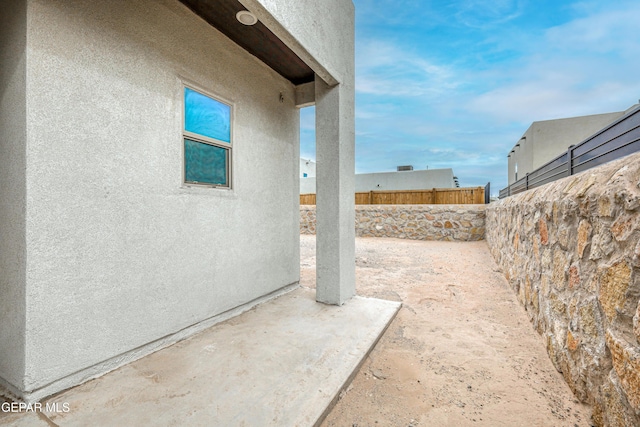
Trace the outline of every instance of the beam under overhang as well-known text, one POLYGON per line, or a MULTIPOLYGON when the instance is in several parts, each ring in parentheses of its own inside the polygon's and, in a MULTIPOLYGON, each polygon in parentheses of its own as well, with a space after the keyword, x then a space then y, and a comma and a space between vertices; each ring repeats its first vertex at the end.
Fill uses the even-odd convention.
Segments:
POLYGON ((297 85, 295 88, 295 104, 297 108, 302 108, 311 106, 315 104, 315 82, 310 82, 303 84, 297 85))

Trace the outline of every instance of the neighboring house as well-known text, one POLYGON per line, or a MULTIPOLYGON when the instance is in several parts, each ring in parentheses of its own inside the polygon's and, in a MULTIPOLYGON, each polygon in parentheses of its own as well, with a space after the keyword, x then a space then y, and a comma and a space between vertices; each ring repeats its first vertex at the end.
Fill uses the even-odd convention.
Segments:
MULTIPOLYGON (((437 188, 453 188, 457 187, 457 179, 453 174, 452 168, 442 168, 444 169, 412 170, 359 174, 355 174, 355 192, 364 192, 382 190, 419 190, 437 188)), ((316 193, 316 180, 312 177, 300 179, 300 194, 312 194, 316 193)))
POLYGON ((309 159, 300 158, 300 178, 316 177, 316 162, 309 159))
POLYGON ((637 106, 635 105, 625 111, 560 119, 533 122, 516 144, 508 155, 508 184, 510 185, 567 151, 570 146, 576 145, 616 120, 637 106))
POLYGON ((316 105, 318 157, 324 159, 316 177, 323 197, 317 208, 317 295, 318 301, 339 305, 355 294, 354 237, 354 216, 354 7, 350 0, 297 1, 293 0, 140 0, 136 1, 4 0, 0 10, 0 384, 24 399, 36 400, 99 375, 205 327, 215 316, 290 289, 299 279, 299 110, 301 106, 316 105))

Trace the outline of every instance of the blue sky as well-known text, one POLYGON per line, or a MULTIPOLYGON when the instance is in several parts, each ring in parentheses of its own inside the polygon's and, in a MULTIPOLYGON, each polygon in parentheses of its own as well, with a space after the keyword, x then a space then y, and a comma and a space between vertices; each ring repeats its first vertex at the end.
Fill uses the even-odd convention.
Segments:
MULTIPOLYGON (((354 0, 356 11, 356 173, 392 171, 399 165, 413 165, 416 170, 452 167, 462 187, 484 185, 490 181, 493 195, 507 184, 507 154, 533 121, 625 110, 640 99, 640 1, 484 0, 451 1, 437 0, 354 0)), ((314 109, 301 109, 301 157, 315 159, 314 109)))

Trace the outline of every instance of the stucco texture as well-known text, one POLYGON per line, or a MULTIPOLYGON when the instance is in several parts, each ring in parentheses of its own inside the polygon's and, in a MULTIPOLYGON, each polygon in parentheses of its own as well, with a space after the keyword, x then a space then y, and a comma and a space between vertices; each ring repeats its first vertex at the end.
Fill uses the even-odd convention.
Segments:
POLYGON ((34 390, 95 364, 120 355, 299 280, 299 213, 298 208, 299 116, 294 104, 294 86, 175 1, 170 0, 125 2, 111 1, 36 0, 28 2, 27 90, 26 227, 26 330, 25 391, 34 390), (182 183, 182 96, 184 83, 228 101, 233 107, 232 190, 185 187, 182 183))
POLYGON ((19 0, 0 1, 0 216, 0 384, 21 387, 23 383, 25 334, 25 270, 26 256, 25 233, 25 211, 26 195, 25 191, 26 143, 26 103, 24 95, 26 88, 26 4, 19 0))
MULTIPOLYGON (((449 168, 447 169, 437 169, 396 172, 386 172, 363 174, 355 174, 355 192, 381 191, 384 190, 419 190, 437 188, 455 188, 453 170, 449 168)), ((316 179, 313 175, 300 179, 300 194, 316 194, 316 179)))

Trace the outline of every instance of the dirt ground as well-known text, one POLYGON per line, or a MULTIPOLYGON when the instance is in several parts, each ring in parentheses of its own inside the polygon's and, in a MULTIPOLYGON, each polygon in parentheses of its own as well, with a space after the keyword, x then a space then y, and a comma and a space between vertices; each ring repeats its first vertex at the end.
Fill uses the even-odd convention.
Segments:
MULTIPOLYGON (((322 426, 358 427, 375 426, 591 426, 591 408, 578 402, 547 356, 542 339, 532 327, 524 311, 491 257, 485 242, 431 242, 378 238, 357 238, 356 243, 356 269, 357 291, 358 295, 402 301, 403 307, 325 421, 322 426)), ((315 236, 301 235, 301 286, 315 287, 315 236)))

